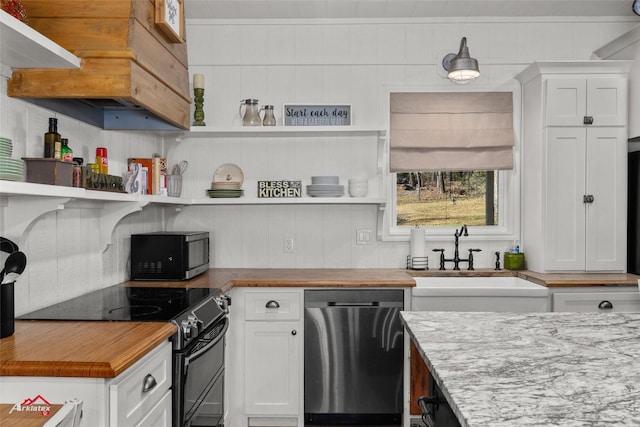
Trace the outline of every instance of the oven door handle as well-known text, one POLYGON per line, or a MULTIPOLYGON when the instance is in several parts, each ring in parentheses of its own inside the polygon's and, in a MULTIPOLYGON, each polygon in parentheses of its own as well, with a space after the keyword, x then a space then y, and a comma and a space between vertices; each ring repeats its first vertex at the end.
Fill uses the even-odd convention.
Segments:
POLYGON ((201 355, 205 353, 223 339, 228 329, 229 325, 228 317, 224 319, 225 324, 223 328, 216 338, 209 343, 205 346, 194 353, 185 358, 184 365, 187 366, 192 362, 198 359, 201 355))

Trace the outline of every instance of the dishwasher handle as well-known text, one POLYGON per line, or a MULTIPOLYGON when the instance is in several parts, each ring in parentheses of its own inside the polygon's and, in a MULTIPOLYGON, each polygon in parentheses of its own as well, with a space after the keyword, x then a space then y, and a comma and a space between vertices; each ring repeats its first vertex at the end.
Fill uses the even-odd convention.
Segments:
POLYGON ((326 304, 330 307, 379 307, 380 305, 381 304, 377 301, 363 302, 341 302, 331 301, 326 304))

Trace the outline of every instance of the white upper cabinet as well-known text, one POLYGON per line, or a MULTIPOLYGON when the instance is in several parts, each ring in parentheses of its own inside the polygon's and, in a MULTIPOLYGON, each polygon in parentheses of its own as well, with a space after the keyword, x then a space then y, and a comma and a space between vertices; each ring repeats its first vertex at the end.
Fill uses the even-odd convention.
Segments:
POLYGON ((590 61, 575 63, 536 63, 517 76, 523 85, 522 194, 522 246, 527 258, 527 269, 540 272, 565 272, 598 271, 624 272, 626 267, 627 121, 627 95, 629 62, 623 61, 590 61))
POLYGON ((601 126, 624 126, 627 121, 627 81, 615 78, 557 78, 546 81, 547 87, 546 122, 547 126, 580 126, 584 125, 601 126))

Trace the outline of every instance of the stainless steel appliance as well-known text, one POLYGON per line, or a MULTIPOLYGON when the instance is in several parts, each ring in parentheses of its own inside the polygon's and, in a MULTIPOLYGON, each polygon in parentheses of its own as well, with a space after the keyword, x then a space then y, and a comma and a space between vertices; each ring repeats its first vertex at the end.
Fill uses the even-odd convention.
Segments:
POLYGON ((159 232, 136 234, 131 235, 131 266, 130 270, 132 280, 151 280, 155 281, 178 280, 186 280, 194 277, 209 269, 210 251, 209 232, 185 232, 176 231, 172 232, 159 232))
POLYGON ((230 298, 217 289, 174 287, 129 287, 116 285, 83 295, 73 299, 23 315, 18 319, 67 320, 149 321, 170 321, 178 326, 178 331, 172 339, 173 347, 173 426, 178 427, 215 427, 224 425, 224 359, 225 335, 228 328, 228 315, 230 298))
POLYGON ((403 361, 403 330, 399 316, 404 299, 402 290, 342 290, 305 290, 304 388, 305 392, 304 412, 306 424, 400 424, 402 419, 403 361))
POLYGON ((422 412, 422 420, 426 427, 460 427, 461 425, 432 375, 429 373, 429 396, 421 396, 418 400, 418 404, 422 412))

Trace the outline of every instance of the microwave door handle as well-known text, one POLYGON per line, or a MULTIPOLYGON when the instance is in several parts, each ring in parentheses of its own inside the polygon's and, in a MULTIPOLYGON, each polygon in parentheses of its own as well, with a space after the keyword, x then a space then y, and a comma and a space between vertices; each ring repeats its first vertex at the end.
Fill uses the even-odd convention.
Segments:
POLYGON ((185 366, 188 366, 192 362, 196 360, 203 354, 216 345, 219 341, 223 339, 228 329, 229 325, 228 319, 225 319, 225 324, 222 330, 215 339, 199 350, 191 355, 185 358, 185 366))

